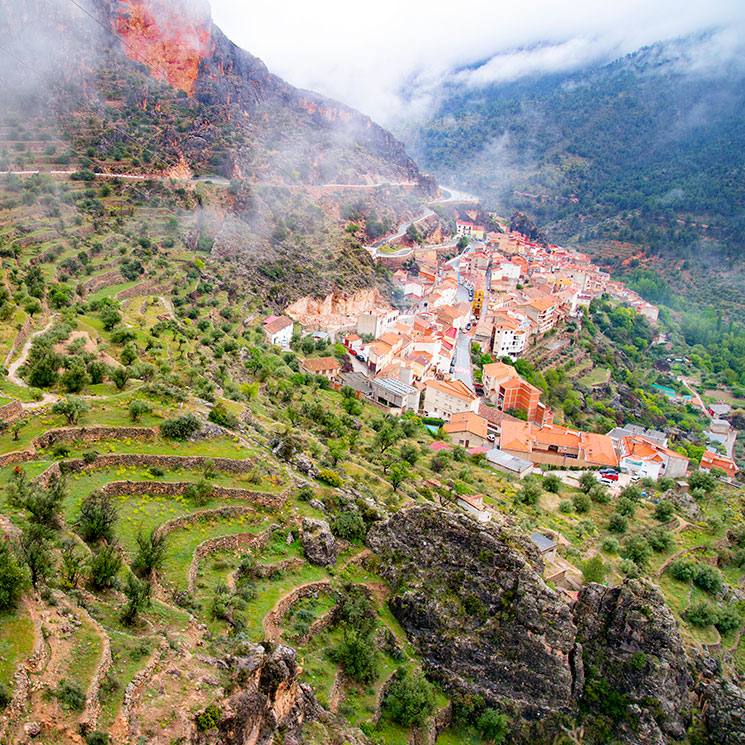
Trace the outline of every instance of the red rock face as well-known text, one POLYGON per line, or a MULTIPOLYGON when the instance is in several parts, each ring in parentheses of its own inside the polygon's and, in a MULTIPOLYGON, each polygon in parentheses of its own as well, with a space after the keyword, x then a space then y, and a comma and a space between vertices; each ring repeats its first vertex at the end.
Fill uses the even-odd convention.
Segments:
POLYGON ((124 42, 123 51, 131 59, 148 65, 152 76, 188 93, 192 94, 198 74, 200 61, 211 52, 212 24, 208 7, 199 2, 185 2, 180 7, 176 3, 157 0, 119 0, 114 6, 115 10, 112 21, 115 31, 124 42))

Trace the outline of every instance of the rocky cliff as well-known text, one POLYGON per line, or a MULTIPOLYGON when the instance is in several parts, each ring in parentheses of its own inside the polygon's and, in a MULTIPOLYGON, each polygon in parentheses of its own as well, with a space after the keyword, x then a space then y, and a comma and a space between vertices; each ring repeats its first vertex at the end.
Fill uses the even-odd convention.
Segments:
POLYGON ((428 673, 449 691, 480 695, 491 705, 508 711, 528 722, 550 718, 573 707, 575 679, 573 654, 576 630, 569 607, 541 580, 542 561, 531 541, 502 527, 484 527, 467 516, 444 512, 432 506, 405 509, 370 531, 367 545, 383 558, 382 571, 395 589, 389 605, 422 657, 428 673))
POLYGON ((159 111, 161 129, 152 146, 191 161, 199 160, 198 145, 205 145, 224 134, 220 128, 229 127, 225 150, 212 164, 224 176, 297 184, 386 182, 419 182, 425 191, 434 193, 437 185, 423 176, 398 139, 358 112, 311 92, 299 90, 269 72, 262 61, 233 44, 213 22, 206 0, 84 0, 77 4, 40 0, 0 0, 0 32, 16 58, 0 57, 0 66, 10 68, 12 86, 24 92, 32 85, 54 96, 63 80, 67 89, 63 107, 91 106, 100 115, 108 102, 122 110, 117 96, 123 93, 125 105, 159 111), (199 115, 190 122, 169 120, 158 89, 135 75, 144 69, 149 78, 161 81, 199 103, 199 115), (117 79, 117 95, 107 85, 112 75, 117 79))
POLYGON ((700 695, 705 713, 698 718, 713 743, 745 743, 743 691, 713 670, 698 685, 688 670, 690 665, 673 616, 658 589, 636 579, 611 588, 593 584, 583 587, 572 606, 541 580, 542 562, 532 542, 506 527, 480 525, 466 515, 446 512, 433 506, 415 506, 401 511, 371 529, 367 544, 382 560, 382 571, 393 587, 390 608, 421 655, 427 673, 458 701, 484 699, 485 703, 510 715, 512 741, 531 744, 555 742, 568 725, 582 728, 585 743, 617 743, 661 745, 685 739, 700 695))

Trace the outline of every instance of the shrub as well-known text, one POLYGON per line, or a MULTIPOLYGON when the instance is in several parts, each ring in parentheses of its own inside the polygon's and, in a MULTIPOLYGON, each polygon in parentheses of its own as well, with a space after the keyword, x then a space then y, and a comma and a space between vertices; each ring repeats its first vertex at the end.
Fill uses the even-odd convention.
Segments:
POLYGON ((589 489, 588 495, 592 502, 599 504, 608 504, 610 501, 610 496, 606 488, 599 484, 598 484, 589 489))
POLYGON ((618 539, 612 536, 607 536, 603 541, 601 545, 602 550, 608 553, 614 554, 618 554, 620 549, 620 545, 618 539))
POLYGON ((636 563, 629 559, 623 559, 620 563, 619 568, 622 573, 626 576, 630 578, 638 577, 640 572, 638 567, 636 563))
POLYGON ((628 527, 628 519, 616 511, 610 515, 607 527, 609 531, 620 534, 625 533, 628 527))
POLYGON ((72 425, 76 425, 81 417, 90 410, 89 404, 83 399, 77 396, 67 396, 65 399, 55 402, 52 407, 52 412, 56 414, 62 414, 67 420, 68 424, 72 425))
POLYGON ((78 529, 82 538, 89 543, 94 543, 102 540, 111 541, 114 536, 114 526, 118 519, 118 512, 110 497, 100 491, 96 491, 85 497, 81 503, 79 514, 77 520, 78 529))
POLYGON ((343 485, 343 481, 341 477, 337 472, 330 469, 321 469, 321 470, 317 478, 330 486, 338 488, 343 485))
POLYGON ((601 557, 596 555, 584 562, 582 569, 584 579, 587 583, 592 582, 601 583, 605 580, 606 566, 601 557))
POLYGON ((688 623, 694 626, 701 627, 706 627, 712 625, 717 619, 717 612, 711 605, 703 601, 690 605, 682 614, 683 619, 688 623))
POLYGON ((476 727, 481 734, 483 738, 489 741, 494 745, 501 745, 504 741, 509 731, 509 725, 507 717, 492 708, 487 708, 478 718, 476 727))
POLYGON ((429 683, 420 671, 412 675, 408 674, 405 669, 399 668, 396 678, 390 687, 383 704, 384 709, 389 713, 394 722, 406 727, 422 725, 432 711, 436 700, 433 686, 429 683))
POLYGON ((702 490, 706 494, 710 494, 716 489, 717 481, 715 477, 709 473, 706 473, 698 469, 691 474, 688 480, 689 486, 691 490, 698 489, 702 490))
POLYGON ((591 508, 591 502, 590 498, 586 493, 575 494, 572 498, 573 505, 577 513, 582 514, 589 512, 591 508))
POLYGON ((628 486, 624 487, 621 491, 619 495, 619 499, 623 498, 629 500, 633 502, 639 502, 642 497, 642 493, 640 488, 635 484, 629 484, 628 486))
POLYGON ((717 594, 722 588, 724 583, 721 572, 717 569, 707 564, 698 563, 696 567, 693 578, 693 583, 702 590, 710 594, 717 594))
POLYGON ((560 478, 555 474, 550 474, 545 476, 543 480, 543 488, 549 492, 558 494, 560 490, 562 482, 560 478))
POLYGON ((526 481, 515 496, 515 502, 519 504, 524 504, 530 506, 534 506, 538 504, 542 491, 539 485, 532 481, 526 481))
POLYGON ((573 504, 571 500, 566 499, 560 501, 558 507, 559 511, 565 514, 570 514, 573 510, 573 504))
POLYGON ((86 745, 109 745, 109 736, 107 733, 97 730, 95 730, 87 734, 86 739, 86 745))
POLYGON ((221 713, 216 704, 212 703, 205 708, 205 710, 196 716, 196 725, 200 731, 206 731, 217 727, 221 719, 221 713))
POLYGON ((346 510, 336 517, 331 526, 333 534, 342 539, 351 541, 364 539, 366 532, 365 524, 361 514, 358 510, 346 510))
POLYGON ((673 503, 668 500, 662 500, 655 506, 654 517, 661 522, 668 522, 673 515, 675 510, 673 503))
POLYGON ((672 561, 668 568, 668 570, 673 577, 678 580, 684 582, 690 582, 692 581, 696 571, 696 563, 690 559, 688 559, 681 557, 672 561))
POLYGON ((632 500, 625 497, 620 497, 617 502, 616 509, 617 513, 626 517, 632 518, 634 516, 636 509, 636 503, 632 500))
POLYGON ((674 542, 672 534, 660 525, 650 530, 647 536, 647 539, 652 549, 656 552, 663 552, 669 550, 672 546, 674 542))
POLYGON ((163 437, 170 439, 181 440, 185 440, 192 435, 201 429, 201 424, 199 420, 195 415, 190 413, 173 419, 164 421, 160 427, 160 432, 163 437))
POLYGON ((147 582, 138 579, 134 575, 130 573, 127 578, 127 583, 124 589, 124 593, 128 601, 123 610, 120 618, 125 625, 130 626, 134 624, 140 611, 150 602, 151 585, 147 582))
POLYGON ((132 571, 138 576, 142 578, 150 578, 162 565, 165 558, 166 544, 166 535, 158 533, 156 528, 153 528, 149 534, 143 534, 140 530, 137 535, 136 539, 138 550, 136 555, 132 562, 132 571))
POLYGON ((344 630, 342 639, 332 652, 333 659, 344 667, 344 672, 358 682, 371 682, 377 676, 378 668, 378 652, 373 635, 365 629, 355 629, 349 625, 344 630))
POLYGON ((228 411, 222 403, 217 403, 211 410, 208 417, 209 421, 229 429, 236 429, 238 426, 238 420, 236 416, 228 411))
POLYGON ((9 545, 6 540, 0 540, 0 611, 8 610, 16 607, 17 603, 25 588, 27 579, 9 545))
POLYGON ((133 422, 139 422, 144 414, 149 413, 152 409, 151 405, 148 402, 141 399, 132 399, 129 404, 128 411, 130 418, 133 422))
POLYGON ((589 471, 585 471, 581 476, 579 482, 580 489, 585 493, 589 493, 592 488, 598 484, 596 476, 593 472, 589 471))
POLYGON ((628 537, 624 544, 624 553, 626 558, 631 560, 641 569, 646 567, 652 555, 652 550, 650 545, 646 538, 638 534, 628 537))
POLYGON ((733 605, 717 607, 716 617, 714 624, 716 628, 722 635, 740 628, 742 624, 742 618, 739 612, 733 605))
POLYGON ((184 497, 198 506, 202 506, 208 502, 211 497, 213 489, 212 485, 205 479, 202 478, 199 481, 189 484, 184 493, 184 497))
POLYGON ((0 683, 0 711, 6 708, 12 699, 12 697, 10 693, 2 683, 0 683))
POLYGON ((105 545, 100 548, 90 560, 89 569, 89 581, 94 590, 100 591, 113 585, 116 576, 120 569, 122 564, 122 560, 115 545, 105 545))
POLYGON ((68 709, 76 711, 82 711, 85 706, 86 700, 85 693, 76 682, 69 682, 62 680, 59 684, 56 691, 56 695, 62 706, 68 709))
POLYGON ((299 501, 308 502, 312 500, 315 496, 312 488, 308 486, 303 486, 298 492, 297 497, 299 501))

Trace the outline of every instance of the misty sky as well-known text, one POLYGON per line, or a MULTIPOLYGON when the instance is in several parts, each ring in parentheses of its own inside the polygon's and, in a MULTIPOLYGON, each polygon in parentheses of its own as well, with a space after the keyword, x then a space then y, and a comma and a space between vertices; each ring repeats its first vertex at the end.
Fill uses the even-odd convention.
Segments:
POLYGON ((351 0, 275 0, 271 2, 237 3, 233 0, 211 0, 214 20, 233 41, 264 60, 271 70, 295 85, 323 93, 355 107, 384 124, 423 113, 436 101, 436 91, 443 80, 456 80, 465 85, 480 85, 494 81, 506 81, 534 72, 572 70, 594 61, 607 61, 654 42, 706 30, 718 30, 706 53, 707 59, 732 56, 745 38, 745 0, 555 0, 428 0, 351 0), (484 62, 477 70, 462 71, 462 67, 484 62))

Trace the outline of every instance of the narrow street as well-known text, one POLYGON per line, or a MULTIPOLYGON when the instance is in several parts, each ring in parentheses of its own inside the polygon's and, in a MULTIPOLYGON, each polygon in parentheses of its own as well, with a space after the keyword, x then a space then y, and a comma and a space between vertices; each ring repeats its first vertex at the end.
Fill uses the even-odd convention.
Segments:
POLYGON ((460 380, 464 383, 473 391, 474 385, 471 361, 470 352, 470 347, 471 339, 466 333, 460 332, 457 339, 455 351, 455 366, 453 372, 454 379, 460 380))

